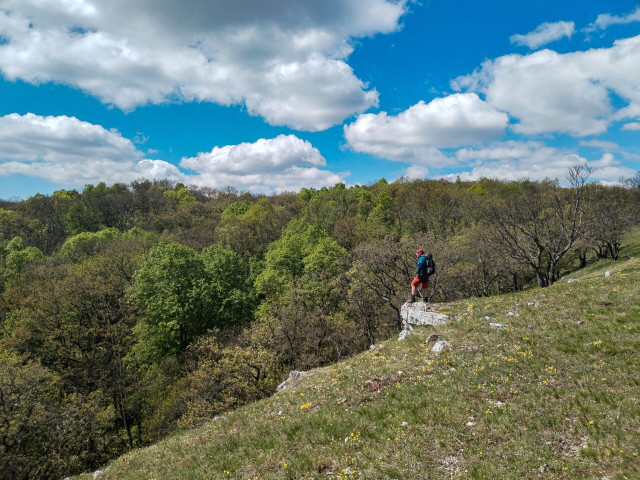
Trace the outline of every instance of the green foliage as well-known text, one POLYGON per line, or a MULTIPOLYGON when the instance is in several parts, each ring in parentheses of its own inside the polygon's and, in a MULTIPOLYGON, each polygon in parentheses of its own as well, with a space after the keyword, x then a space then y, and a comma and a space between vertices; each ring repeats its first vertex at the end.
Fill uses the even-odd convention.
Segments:
POLYGON ((253 256, 263 257, 270 243, 279 237, 282 229, 282 223, 274 206, 266 199, 261 199, 252 205, 246 201, 233 204, 223 212, 222 219, 216 230, 218 237, 223 245, 246 257, 253 256))
POLYGON ((19 357, 9 355, 0 350, 0 438, 0 478, 6 479, 21 478, 58 478, 82 471, 89 465, 104 461, 111 455, 118 452, 100 438, 99 433, 110 420, 110 412, 101 411, 99 395, 86 396, 65 392, 59 377, 36 362, 25 361, 19 357))
POLYGON ((281 374, 272 352, 266 349, 257 347, 224 346, 213 337, 203 337, 190 346, 186 354, 186 368, 189 372, 178 380, 156 408, 156 412, 151 420, 155 430, 168 431, 175 427, 184 428, 193 427, 247 403, 270 395, 280 381, 281 374))
POLYGON ((140 337, 134 353, 142 363, 155 363, 168 354, 176 355, 184 351, 193 339, 215 326, 209 286, 206 281, 203 261, 193 249, 173 243, 154 247, 134 275, 134 283, 130 290, 130 299, 142 313, 135 330, 140 337))
POLYGON ((188 189, 183 186, 179 189, 177 185, 175 190, 165 190, 164 195, 170 198, 175 201, 179 205, 190 205, 196 202, 196 199, 190 194, 188 189))
POLYGON ((265 268, 256 279, 255 287, 258 292, 269 297, 274 298, 280 294, 289 286, 291 282, 303 275, 305 268, 305 258, 312 253, 322 238, 327 237, 318 227, 312 226, 305 222, 296 220, 291 222, 283 232, 282 236, 271 244, 265 258, 265 268))
POLYGON ((133 356, 143 363, 156 363, 167 355, 179 355, 199 336, 210 330, 238 324, 251 315, 249 300, 246 295, 247 285, 246 269, 240 256, 217 245, 205 249, 201 255, 188 247, 175 243, 153 247, 134 275, 134 282, 129 292, 131 301, 142 313, 135 330, 139 337, 133 356))
POLYGON ((4 267, 2 271, 4 283, 10 282, 19 276, 22 270, 29 264, 43 258, 42 252, 38 249, 34 247, 26 247, 23 241, 20 237, 15 237, 4 249, 3 253, 4 267))
POLYGON ((69 238, 65 241, 59 252, 64 256, 75 261, 88 257, 97 253, 104 249, 107 245, 120 238, 121 232, 115 228, 107 228, 94 233, 92 232, 83 232, 69 238))
POLYGON ((222 214, 223 219, 233 216, 240 216, 245 214, 252 206, 250 202, 245 200, 245 201, 236 202, 232 203, 229 207, 226 208, 222 214))

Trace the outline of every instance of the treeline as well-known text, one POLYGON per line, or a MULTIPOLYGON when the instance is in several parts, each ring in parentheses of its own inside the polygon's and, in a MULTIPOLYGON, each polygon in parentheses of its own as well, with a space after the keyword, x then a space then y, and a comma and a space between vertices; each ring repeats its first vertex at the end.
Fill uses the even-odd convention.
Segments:
POLYGON ((174 430, 194 426, 245 403, 271 394, 291 369, 304 370, 339 360, 399 331, 401 306, 409 294, 409 283, 415 272, 415 249, 431 250, 439 268, 430 293, 435 302, 507 292, 534 285, 549 286, 564 274, 598 258, 618 257, 623 235, 640 221, 640 189, 634 177, 614 187, 588 183, 589 169, 575 166, 568 174, 569 188, 551 180, 507 182, 485 179, 475 182, 420 180, 381 181, 368 186, 322 188, 265 196, 157 182, 88 186, 81 192, 66 190, 0 205, 0 479, 57 478, 96 467, 124 451, 156 441, 174 430))

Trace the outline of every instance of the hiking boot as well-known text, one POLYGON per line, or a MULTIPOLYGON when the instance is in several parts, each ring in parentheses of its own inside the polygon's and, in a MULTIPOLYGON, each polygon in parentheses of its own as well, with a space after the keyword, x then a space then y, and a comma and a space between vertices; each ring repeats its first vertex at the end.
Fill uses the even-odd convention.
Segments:
POLYGON ((411 295, 411 297, 408 301, 408 303, 415 303, 416 300, 415 295, 411 295))

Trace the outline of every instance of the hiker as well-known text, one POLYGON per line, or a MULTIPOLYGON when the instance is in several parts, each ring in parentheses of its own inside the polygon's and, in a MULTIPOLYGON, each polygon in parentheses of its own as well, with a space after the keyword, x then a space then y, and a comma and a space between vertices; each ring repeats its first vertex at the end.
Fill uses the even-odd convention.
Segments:
POLYGON ((416 288, 419 284, 422 289, 424 300, 428 303, 428 277, 434 273, 435 273, 435 263, 433 262, 431 253, 424 254, 423 248, 416 251, 416 257, 418 257, 417 268, 417 274, 411 283, 411 296, 410 303, 414 303, 416 300, 416 288))

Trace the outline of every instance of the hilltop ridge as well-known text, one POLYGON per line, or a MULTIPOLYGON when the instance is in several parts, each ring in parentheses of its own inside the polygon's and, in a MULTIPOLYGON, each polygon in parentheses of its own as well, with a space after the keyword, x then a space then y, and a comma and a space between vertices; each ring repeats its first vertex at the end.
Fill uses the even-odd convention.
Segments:
POLYGON ((438 306, 453 320, 445 325, 417 328, 403 340, 392 339, 372 346, 370 350, 338 364, 312 370, 272 396, 229 413, 201 427, 172 436, 152 446, 122 456, 99 471, 74 477, 80 480, 99 479, 307 479, 350 478, 372 479, 509 478, 619 479, 640 477, 640 382, 637 376, 640 352, 640 242, 624 249, 618 262, 600 261, 546 288, 486 298, 475 298, 438 306), (438 352, 432 348, 437 340, 445 340, 449 346, 438 352))

